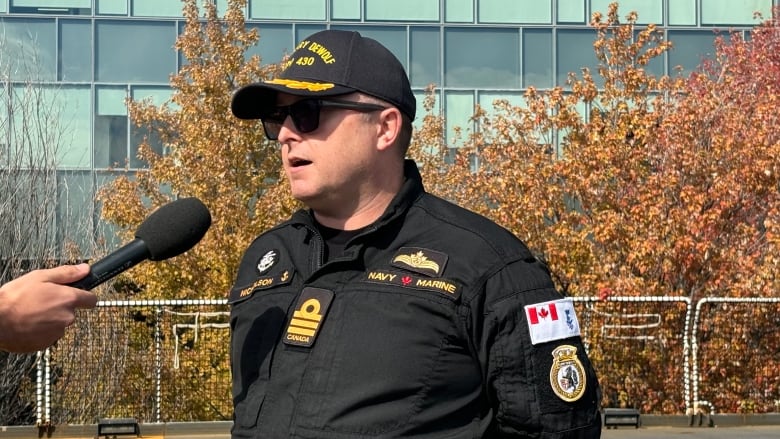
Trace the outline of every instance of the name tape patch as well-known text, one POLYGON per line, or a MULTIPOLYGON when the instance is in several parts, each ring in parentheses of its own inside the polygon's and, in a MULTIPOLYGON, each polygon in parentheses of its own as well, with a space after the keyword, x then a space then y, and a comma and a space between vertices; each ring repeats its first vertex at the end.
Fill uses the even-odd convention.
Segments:
POLYGON ((552 301, 528 305, 524 308, 528 323, 530 336, 533 345, 546 342, 563 339, 576 336, 580 336, 580 327, 575 313, 573 301, 569 298, 552 301))
POLYGON ((364 280, 368 282, 383 284, 390 284, 402 287, 437 292, 456 300, 459 297, 461 290, 460 286, 456 283, 447 279, 418 276, 412 274, 385 270, 374 270, 367 273, 364 280))
POLYGON ((246 287, 239 290, 233 290, 231 293, 230 302, 232 303, 245 298, 253 294, 258 291, 267 289, 276 286, 289 284, 293 280, 294 270, 285 270, 275 275, 260 277, 256 279, 253 283, 246 287))

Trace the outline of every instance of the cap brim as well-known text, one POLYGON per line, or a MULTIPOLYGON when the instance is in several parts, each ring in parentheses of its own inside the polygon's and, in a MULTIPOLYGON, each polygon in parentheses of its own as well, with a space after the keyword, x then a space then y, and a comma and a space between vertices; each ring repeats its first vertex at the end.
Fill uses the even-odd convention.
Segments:
POLYGON ((242 119, 260 119, 271 107, 276 106, 276 95, 280 92, 303 97, 324 97, 341 95, 354 92, 354 89, 334 84, 319 84, 319 86, 310 86, 317 83, 311 83, 302 81, 284 80, 278 80, 278 83, 264 82, 253 83, 240 88, 234 93, 231 103, 231 110, 236 117, 242 119))

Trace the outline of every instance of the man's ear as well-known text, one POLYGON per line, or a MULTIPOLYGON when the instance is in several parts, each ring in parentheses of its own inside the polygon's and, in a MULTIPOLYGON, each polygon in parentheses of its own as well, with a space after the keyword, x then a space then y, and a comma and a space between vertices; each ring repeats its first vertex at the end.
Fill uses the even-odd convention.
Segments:
POLYGON ((377 150, 386 150, 395 144, 401 130, 402 122, 402 116, 399 110, 393 107, 383 109, 379 115, 377 150))

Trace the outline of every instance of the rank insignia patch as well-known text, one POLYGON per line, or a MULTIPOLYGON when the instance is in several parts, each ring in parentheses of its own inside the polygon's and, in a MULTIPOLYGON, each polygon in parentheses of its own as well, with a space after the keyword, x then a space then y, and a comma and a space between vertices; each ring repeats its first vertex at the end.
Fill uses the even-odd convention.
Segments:
POLYGON ((301 292, 292 317, 289 322, 284 337, 284 343, 290 345, 307 347, 311 347, 315 342, 317 335, 326 316, 334 295, 333 291, 312 287, 306 287, 301 292))
POLYGON ((410 247, 403 247, 395 254, 390 265, 400 268, 431 276, 440 276, 443 272, 447 262, 448 258, 446 254, 427 249, 410 247))
POLYGON ((262 274, 268 271, 278 260, 278 250, 272 249, 267 252, 261 257, 256 266, 258 274, 262 274))
POLYGON ((583 396, 586 385, 586 378, 584 369, 582 364, 577 357, 577 348, 570 345, 562 345, 554 349, 552 353, 554 360, 550 372, 550 382, 553 392, 561 399, 568 402, 574 402, 578 400, 583 396))

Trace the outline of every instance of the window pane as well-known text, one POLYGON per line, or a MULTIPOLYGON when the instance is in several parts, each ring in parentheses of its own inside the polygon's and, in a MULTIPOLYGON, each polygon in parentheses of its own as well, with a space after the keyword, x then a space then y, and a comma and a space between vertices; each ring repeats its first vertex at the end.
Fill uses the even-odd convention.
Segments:
POLYGON ((170 74, 176 71, 176 54, 173 49, 176 33, 175 22, 132 22, 102 21, 96 23, 96 40, 97 68, 96 77, 97 81, 116 82, 168 82, 170 74))
POLYGON ((400 20, 423 21, 439 21, 439 0, 395 0, 391 1, 383 0, 365 0, 366 12, 366 20, 400 20))
POLYGON ((57 226, 58 240, 62 251, 74 244, 78 250, 80 256, 91 257, 95 246, 94 237, 94 223, 96 216, 94 204, 94 197, 92 173, 88 171, 61 171, 57 173, 59 198, 57 209, 57 226))
MULTIPOLYGON (((138 127, 133 124, 130 128, 131 132, 130 147, 131 145, 130 158, 130 168, 144 168, 148 167, 147 162, 141 161, 138 157, 138 150, 141 143, 146 137, 153 151, 159 154, 163 154, 163 145, 156 130, 151 127, 146 126, 138 127)), ((139 101, 149 99, 152 105, 159 106, 170 100, 172 93, 172 89, 165 87, 134 87, 131 94, 134 101, 139 101)))
POLYGON ((424 88, 431 84, 435 84, 441 87, 441 67, 440 62, 441 56, 439 40, 440 40, 440 33, 438 28, 412 28, 411 32, 410 77, 412 86, 424 88))
POLYGON ((474 3, 470 0, 444 0, 445 14, 445 21, 450 22, 465 22, 470 23, 474 21, 474 15, 473 11, 474 7, 474 3))
MULTIPOLYGON (((665 74, 664 62, 665 54, 661 54, 661 55, 651 59, 645 67, 646 72, 655 76, 659 77, 665 74)), ((642 31, 638 30, 635 30, 635 38, 642 31)), ((646 48, 649 46, 645 46, 646 48)), ((652 47, 658 47, 657 46, 652 47)))
POLYGON ((295 33, 295 43, 302 41, 311 35, 315 33, 326 29, 326 25, 312 24, 306 24, 300 25, 294 25, 295 33))
POLYGON ((181 2, 177 2, 154 0, 132 0, 132 10, 131 15, 136 16, 170 17, 182 17, 183 15, 181 2))
POLYGON ((91 8, 91 0, 10 0, 11 7, 32 7, 55 8, 91 8))
POLYGON ((362 36, 370 38, 379 42, 391 51, 406 68, 407 53, 406 28, 392 27, 370 26, 331 26, 332 29, 355 31, 359 32, 362 36))
POLYGON ((475 29, 458 29, 452 28, 445 31, 445 85, 449 87, 485 87, 494 88, 498 87, 515 88, 520 88, 519 55, 519 35, 517 29, 489 29, 485 28, 475 29))
POLYGON ((760 22, 752 17, 755 12, 760 12, 765 19, 771 17, 772 0, 743 0, 739 1, 727 0, 701 0, 701 16, 703 25, 755 25, 760 22))
POLYGON ((484 23, 551 23, 552 19, 551 0, 515 0, 511 2, 504 0, 482 0, 478 2, 478 12, 479 22, 484 23))
POLYGON ((463 146, 468 139, 468 136, 474 131, 470 119, 474 113, 474 97, 472 92, 447 92, 445 95, 445 116, 447 137, 446 142, 448 146, 454 146, 458 147, 463 146), (456 128, 460 129, 459 137, 456 138, 456 128))
POLYGON ((1 70, 26 79, 56 80, 56 32, 55 21, 51 19, 24 19, 0 18, 0 57, 2 61, 1 70))
POLYGON ((712 30, 692 31, 674 31, 670 30, 668 33, 668 39, 673 43, 673 47, 668 53, 670 70, 673 71, 677 66, 681 66, 685 75, 696 69, 704 57, 711 57, 714 53, 714 44, 715 35, 712 30))
POLYGON ((674 0, 668 2, 669 25, 688 25, 692 26, 697 24, 696 15, 696 0, 674 0))
MULTIPOLYGON (((637 24, 646 24, 650 23, 663 24, 662 0, 621 0, 619 3, 618 13, 620 18, 627 16, 630 12, 634 11, 638 14, 637 24)), ((614 2, 614 0, 591 0, 591 12, 599 11, 606 15, 610 3, 614 2)), ((670 0, 671 4, 679 0, 670 0)))
POLYGON ((518 106, 522 107, 526 106, 522 92, 483 92, 479 94, 479 105, 490 115, 495 115, 496 113, 494 106, 495 101, 506 100, 513 106, 518 106))
MULTIPOLYGON (((59 92, 56 87, 37 83, 17 83, 9 88, 7 83, 0 87, 0 102, 2 106, 0 115, 0 165, 17 164, 24 168, 26 163, 31 161, 44 167, 59 164, 50 157, 58 157, 58 153, 64 148, 62 138, 67 134, 61 124, 62 102, 57 96, 59 92), (17 161, 24 157, 24 161, 17 161)), ((5 65, 0 64, 0 75, 8 75, 5 65)))
POLYGON ((416 92, 414 93, 416 100, 416 116, 413 124, 416 130, 423 126, 425 115, 430 114, 437 116, 441 114, 441 92, 437 90, 434 92, 435 100, 432 108, 429 113, 425 108, 425 99, 427 98, 427 94, 423 92, 416 92))
POLYGON ((131 94, 133 101, 139 101, 149 99, 151 99, 151 105, 159 106, 169 101, 172 95, 172 90, 167 87, 133 87, 131 94))
POLYGON ((90 86, 26 85, 13 86, 15 104, 13 130, 8 134, 13 145, 17 148, 28 150, 32 149, 54 155, 58 167, 73 168, 89 168, 91 164, 90 144, 91 134, 91 123, 90 86))
POLYGON ((263 64, 274 64, 280 62, 284 55, 291 54, 295 48, 293 36, 292 26, 285 24, 247 24, 247 28, 257 28, 260 38, 257 44, 248 48, 246 56, 259 55, 263 64))
MULTIPOLYGON (((105 243, 105 248, 110 249, 115 249, 126 243, 118 237, 119 228, 115 225, 104 220, 99 219, 97 223, 97 228, 96 233, 98 242, 105 243)), ((96 174, 96 193, 111 183, 119 177, 128 178, 132 181, 136 179, 134 173, 116 172, 101 172, 96 174)), ((98 209, 101 207, 98 205, 98 209)))
POLYGON ((95 168, 122 168, 128 164, 128 150, 127 146, 128 120, 128 116, 110 115, 95 115, 95 140, 94 163, 95 168))
POLYGON ((585 5, 583 0, 557 0, 557 21, 560 23, 585 23, 585 5))
POLYGON ((91 91, 89 86, 65 86, 58 90, 61 108, 60 122, 66 131, 65 146, 58 154, 60 166, 75 168, 88 168, 92 167, 91 152, 91 120, 92 116, 91 99, 91 91))
POLYGON ((127 164, 128 154, 128 124, 127 109, 124 101, 127 95, 126 87, 114 86, 116 87, 100 87, 96 89, 96 103, 94 137, 94 164, 95 168, 123 167, 127 164))
POLYGON ((91 11, 91 0, 9 0, 10 10, 13 13, 50 14, 73 15, 90 15, 91 11))
POLYGON ((96 0, 97 13, 101 15, 127 15, 128 12, 127 7, 127 0, 96 0))
POLYGON ((92 43, 91 22, 86 20, 60 20, 60 42, 59 79, 66 81, 91 81, 92 77, 92 64, 91 51, 92 43))
POLYGON ((326 20, 325 12, 326 0, 250 0, 249 3, 251 19, 274 19, 297 20, 326 20))
POLYGON ((522 67, 523 87, 533 86, 539 88, 550 88, 554 85, 553 64, 553 54, 552 29, 532 29, 523 30, 522 67))
POLYGON ((147 141, 153 151, 160 155, 163 153, 163 145, 156 130, 152 129, 152 127, 144 126, 140 127, 133 125, 130 128, 131 132, 130 147, 131 145, 130 160, 130 168, 137 169, 147 168, 149 164, 145 161, 142 161, 138 156, 139 148, 142 142, 147 141))
POLYGON ((597 72, 597 61, 593 47, 595 36, 593 30, 587 29, 582 30, 559 30, 557 36, 557 49, 556 53, 557 69, 557 85, 565 85, 569 73, 573 72, 580 76, 583 67, 589 68, 597 84, 601 85, 603 82, 597 72))
POLYGON ((361 17, 361 5, 360 7, 361 0, 331 0, 331 17, 335 20, 359 20, 361 17))

